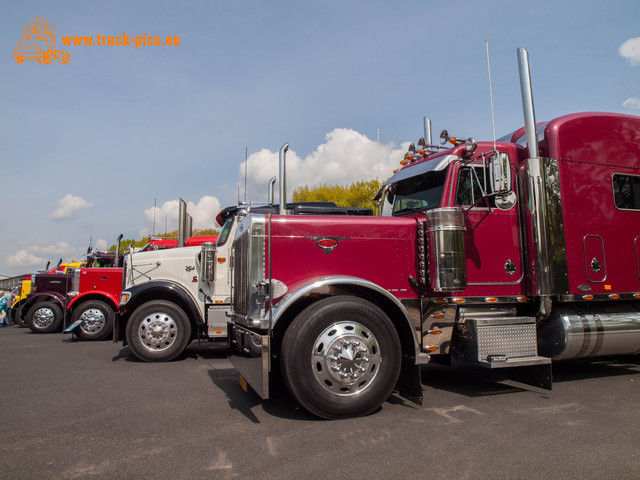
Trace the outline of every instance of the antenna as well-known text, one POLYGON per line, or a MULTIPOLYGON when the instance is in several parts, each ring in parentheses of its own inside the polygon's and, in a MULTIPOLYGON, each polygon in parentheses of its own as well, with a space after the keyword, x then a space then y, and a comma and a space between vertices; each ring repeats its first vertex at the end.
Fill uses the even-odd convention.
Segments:
POLYGON ((493 138, 493 142, 494 150, 496 150, 496 139, 495 128, 494 111, 492 91, 491 73, 490 66, 489 52, 488 41, 489 40, 485 39, 486 50, 487 60, 488 71, 489 85, 490 92, 491 114, 492 120, 493 138))
POLYGON ((247 200, 247 173, 248 153, 248 148, 249 147, 245 146, 245 170, 244 187, 245 192, 244 197, 244 201, 246 204, 247 200))
POLYGON ((377 175, 376 179, 379 180, 380 176, 380 150, 379 152, 380 146, 380 132, 378 127, 377 129, 377 158, 378 168, 377 175))
POLYGON ((156 214, 156 210, 157 198, 154 198, 154 207, 153 224, 153 231, 152 235, 155 236, 155 232, 156 214))

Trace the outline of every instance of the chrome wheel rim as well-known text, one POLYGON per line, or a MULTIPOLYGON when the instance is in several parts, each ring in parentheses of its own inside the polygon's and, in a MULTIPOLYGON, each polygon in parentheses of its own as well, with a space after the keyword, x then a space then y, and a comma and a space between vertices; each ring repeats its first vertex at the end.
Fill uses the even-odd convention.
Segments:
POLYGON ((37 309, 33 316, 33 323, 35 327, 44 329, 52 325, 55 319, 54 313, 51 309, 46 307, 37 309))
POLYGON ((106 319, 104 313, 99 309, 95 308, 91 308, 84 311, 79 319, 83 322, 79 325, 81 330, 85 333, 90 334, 95 334, 101 331, 104 327, 106 323, 106 319))
POLYGON ((378 373, 381 361, 381 354, 378 342, 371 330, 356 322, 338 322, 325 329, 318 337, 314 343, 311 360, 313 374, 321 387, 332 394, 342 396, 356 395, 368 388, 373 382, 378 373))
POLYGON ((169 315, 163 312, 155 312, 146 316, 142 321, 138 330, 138 336, 141 343, 146 349, 156 352, 168 349, 174 344, 177 338, 177 326, 175 320, 169 315))

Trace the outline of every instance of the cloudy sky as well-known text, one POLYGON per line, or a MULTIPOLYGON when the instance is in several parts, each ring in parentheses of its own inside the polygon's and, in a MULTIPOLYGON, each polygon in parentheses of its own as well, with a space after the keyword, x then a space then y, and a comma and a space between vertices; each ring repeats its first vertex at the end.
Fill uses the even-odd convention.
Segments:
POLYGON ((99 248, 113 243, 119 234, 137 238, 150 232, 176 229, 178 197, 187 200, 196 227, 213 227, 218 210, 245 197, 244 160, 248 150, 247 200, 266 201, 268 179, 277 174, 277 152, 283 143, 290 142, 288 187, 388 177, 397 166, 407 144, 420 138, 424 114, 432 118, 435 134, 444 128, 458 136, 488 139, 492 136, 485 40, 489 41, 497 136, 523 126, 515 49, 522 46, 529 50, 537 118, 543 120, 578 111, 605 111, 640 114, 640 4, 637 0, 487 1, 470 0, 362 1, 337 0, 287 1, 223 0, 168 2, 160 1, 35 1, 5 2, 0 19, 0 160, 1 164, 0 275, 13 275, 36 271, 49 260, 80 258, 91 238, 99 248), (70 53, 69 64, 15 63, 12 56, 26 23, 38 15, 55 25, 57 49, 70 53), (124 33, 131 45, 63 45, 63 36, 123 37, 124 33), (135 37, 179 37, 180 45, 135 45, 135 37))

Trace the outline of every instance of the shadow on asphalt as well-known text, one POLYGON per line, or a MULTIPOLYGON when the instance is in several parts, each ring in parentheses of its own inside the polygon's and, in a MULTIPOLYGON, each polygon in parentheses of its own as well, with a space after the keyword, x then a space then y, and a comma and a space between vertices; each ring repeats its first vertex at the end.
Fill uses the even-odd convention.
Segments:
POLYGON ((640 357, 636 356, 620 356, 622 357, 596 358, 581 360, 573 360, 561 362, 557 362, 553 364, 554 382, 567 382, 594 378, 637 375, 640 374, 640 357))
MULTIPOLYGON (((175 358, 172 362, 177 362, 184 361, 188 359, 199 359, 226 358, 227 352, 226 342, 211 342, 205 341, 198 344, 197 340, 190 343, 182 354, 175 358)), ((121 360, 138 363, 142 363, 143 362, 133 355, 129 347, 127 346, 121 348, 118 354, 111 358, 113 362, 121 360)))
MULTIPOLYGON (((421 374, 423 386, 435 388, 470 397, 478 397, 492 395, 504 395, 529 390, 545 394, 548 390, 505 379, 501 375, 500 369, 491 370, 478 367, 450 366, 431 364, 422 368, 421 374)), ((632 376, 640 374, 640 356, 624 356, 623 357, 597 358, 554 362, 552 366, 553 378, 553 383, 559 383, 586 380, 593 378, 625 376, 632 376)))
POLYGON ((252 409, 259 406, 269 415, 281 418, 300 421, 323 421, 300 407, 288 393, 282 381, 278 379, 272 379, 270 387, 270 399, 262 400, 258 394, 249 387, 245 392, 239 384, 237 371, 231 367, 223 369, 211 369, 208 373, 211 380, 227 396, 230 408, 237 410, 253 423, 261 423, 258 417, 253 413, 252 409))

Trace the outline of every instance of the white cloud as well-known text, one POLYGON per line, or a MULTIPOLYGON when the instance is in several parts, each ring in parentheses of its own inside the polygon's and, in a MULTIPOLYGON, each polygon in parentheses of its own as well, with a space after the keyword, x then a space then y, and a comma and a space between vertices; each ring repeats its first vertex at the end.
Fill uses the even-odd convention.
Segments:
POLYGON ((636 97, 630 97, 624 101, 622 105, 625 107, 632 109, 640 110, 640 98, 636 97))
POLYGON ((97 250, 106 251, 109 245, 107 241, 103 239, 97 239, 95 243, 95 249, 97 250))
POLYGON ((7 258, 6 263, 7 267, 38 267, 43 268, 48 260, 52 265, 56 264, 61 257, 64 262, 71 261, 79 261, 83 259, 86 252, 86 247, 75 247, 65 242, 59 242, 54 245, 39 244, 31 245, 25 249, 16 252, 7 258))
POLYGON ((620 55, 627 59, 632 66, 640 65, 640 37, 630 39, 625 42, 619 47, 619 51, 620 55))
MULTIPOLYGON (((159 207, 152 207, 144 211, 148 226, 141 230, 138 234, 142 237, 148 236, 153 231, 154 211, 155 209, 155 233, 164 233, 166 223, 166 231, 172 231, 178 229, 179 207, 179 200, 172 200, 166 202, 159 207)), ((192 219, 192 226, 194 229, 215 228, 219 228, 215 218, 221 209, 220 202, 216 197, 210 196, 203 196, 196 205, 194 202, 187 202, 187 213, 191 215, 192 219)))
POLYGON ((94 205, 80 197, 67 194, 65 197, 58 201, 59 207, 54 212, 50 214, 50 218, 57 220, 68 220, 76 213, 83 210, 91 208, 94 205))
MULTIPOLYGON (((299 186, 316 186, 322 184, 335 184, 344 185, 358 181, 376 179, 384 180, 392 175, 393 170, 398 168, 409 143, 404 143, 397 149, 394 144, 380 144, 355 130, 343 128, 336 128, 327 134, 324 143, 318 146, 314 152, 302 159, 296 153, 292 145, 286 156, 287 198, 291 201, 291 193, 299 186)), ((279 153, 264 149, 250 155, 247 160, 247 201, 267 202, 267 185, 270 178, 279 175, 279 153)), ((239 191, 244 192, 244 177, 245 167, 243 162, 239 168, 239 191)), ((279 186, 276 186, 276 201, 279 186)))

